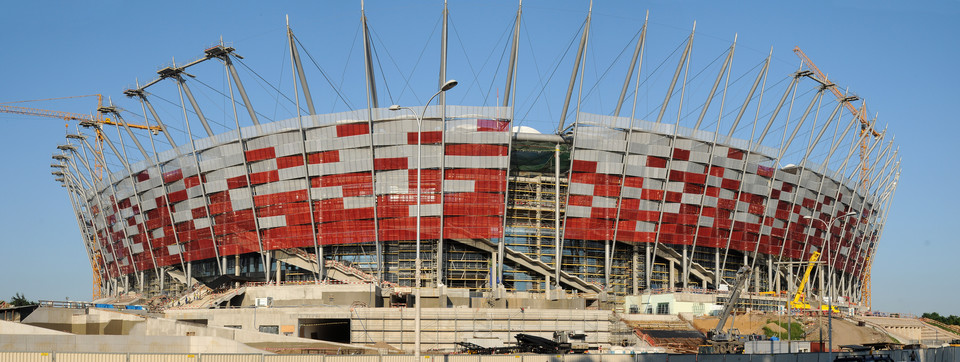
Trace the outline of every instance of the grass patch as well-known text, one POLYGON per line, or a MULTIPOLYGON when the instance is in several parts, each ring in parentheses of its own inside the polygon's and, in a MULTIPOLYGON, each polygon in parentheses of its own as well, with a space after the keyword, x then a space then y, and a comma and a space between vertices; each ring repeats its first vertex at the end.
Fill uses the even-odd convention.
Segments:
POLYGON ((768 326, 763 327, 763 332, 766 337, 777 337, 782 340, 790 338, 796 339, 803 338, 804 334, 802 324, 795 322, 783 322, 772 320, 768 320, 767 323, 772 323, 779 326, 782 330, 773 330, 768 326))

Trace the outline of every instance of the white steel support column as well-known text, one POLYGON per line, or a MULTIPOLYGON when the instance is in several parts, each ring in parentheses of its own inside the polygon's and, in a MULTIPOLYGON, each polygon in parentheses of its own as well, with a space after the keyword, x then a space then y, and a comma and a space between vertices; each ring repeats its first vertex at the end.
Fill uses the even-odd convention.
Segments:
MULTIPOLYGON (((712 99, 721 81, 726 73, 726 80, 721 101, 720 110, 717 117, 716 128, 712 142, 709 146, 710 151, 708 159, 708 171, 716 155, 717 143, 720 130, 720 125, 722 120, 726 94, 729 81, 729 75, 735 50, 737 39, 736 34, 734 40, 728 51, 728 54, 709 94, 706 102, 697 121, 694 129, 698 130, 705 116, 712 99)), ((699 233, 701 224, 699 215, 702 215, 703 209, 703 201, 706 196, 710 177, 713 177, 708 173, 705 178, 703 189, 700 195, 701 202, 698 207, 698 218, 696 226, 694 230, 694 238, 691 250, 695 253, 699 237, 699 233)), ((690 273, 693 258, 690 258, 690 261, 684 265, 683 283, 685 287, 689 282, 690 273)))
MULTIPOLYGON (((659 209, 654 245, 654 260, 659 247, 666 202, 667 190, 669 183, 669 173, 671 168, 673 151, 675 150, 677 137, 682 114, 683 104, 683 99, 687 78, 687 72, 684 72, 684 80, 682 84, 681 98, 677 113, 677 120, 674 126, 670 144, 670 157, 667 157, 665 166, 666 172, 663 181, 663 195, 659 201, 659 209)), ((688 37, 686 47, 675 72, 675 74, 665 98, 656 122, 660 124, 667 107, 672 96, 673 89, 678 78, 681 72, 685 67, 688 72, 689 68, 688 56, 691 52, 696 28, 696 22, 694 22, 692 31, 688 37)), ((673 266, 671 261, 670 289, 674 287, 672 270, 673 266)), ((652 271, 652 264, 648 266, 648 273, 652 271)))
MULTIPOLYGON (((145 124, 150 127, 149 117, 145 114, 148 109, 170 144, 172 149, 176 150, 176 157, 178 164, 183 157, 155 110, 146 98, 146 95, 142 88, 125 92, 125 94, 130 97, 137 96, 141 103, 141 107, 145 110, 144 115, 145 124)), ((178 246, 181 245, 169 199, 169 191, 165 181, 162 179, 163 171, 159 162, 159 154, 156 147, 152 132, 149 138, 153 154, 153 164, 160 179, 160 187, 163 191, 163 195, 164 205, 167 209, 167 213, 170 224, 174 232, 174 241, 178 246)), ((177 253, 180 260, 181 270, 186 271, 182 253, 177 253)), ((161 279, 161 287, 163 284, 163 279, 161 279)))
MULTIPOLYGON (((239 121, 239 117, 236 107, 236 103, 233 97, 233 85, 230 78, 226 78, 230 92, 230 97, 237 133, 237 142, 240 147, 242 163, 244 168, 244 175, 247 188, 250 193, 250 200, 256 234, 260 252, 263 256, 265 282, 270 283, 270 274, 271 268, 269 251, 264 248, 263 239, 254 195, 255 191, 250 176, 251 170, 246 156, 247 146, 239 121)), ((191 144, 194 145, 193 151, 198 164, 198 172, 199 170, 199 157, 195 145, 191 136, 191 144)), ((224 54, 223 59, 228 70, 232 67, 229 62, 229 56, 224 54)), ((257 133, 259 133, 260 128, 254 117, 254 122, 257 126, 257 133)), ((249 108, 249 103, 244 95, 243 97, 249 108)), ((251 109, 251 117, 256 116, 251 109)), ((276 280, 278 286, 281 280, 276 280)), ((201 182, 201 188, 205 183, 201 182)))
MULTIPOLYGON (((623 191, 626 175, 627 164, 630 153, 630 144, 634 128, 634 122, 636 114, 636 108, 639 86, 639 82, 645 46, 645 40, 647 25, 647 21, 649 12, 647 12, 640 34, 626 79, 615 111, 613 116, 618 116, 633 72, 633 66, 637 65, 635 88, 634 96, 629 125, 628 129, 624 136, 625 140, 622 158, 620 177, 620 182, 616 206, 616 213, 614 221, 614 233, 611 242, 613 251, 616 252, 616 244, 619 234, 619 223, 622 209, 623 191)), ((633 242, 633 261, 632 265, 633 295, 638 294, 637 277, 637 245, 633 242)), ((611 286, 610 278, 611 268, 611 261, 608 256, 605 266, 605 288, 610 290, 611 286)))
POLYGON ((297 50, 294 41, 295 38, 289 25, 289 19, 287 16, 287 29, 294 81, 294 90, 297 109, 298 131, 301 142, 301 151, 304 173, 304 181, 307 189, 306 196, 310 218, 311 231, 316 261, 314 267, 314 284, 319 284, 325 277, 325 264, 323 248, 318 239, 319 226, 316 222, 316 217, 314 213, 314 205, 309 170, 309 160, 306 151, 306 133, 301 113, 300 100, 296 83, 298 76, 304 93, 310 115, 315 115, 315 110, 297 50))

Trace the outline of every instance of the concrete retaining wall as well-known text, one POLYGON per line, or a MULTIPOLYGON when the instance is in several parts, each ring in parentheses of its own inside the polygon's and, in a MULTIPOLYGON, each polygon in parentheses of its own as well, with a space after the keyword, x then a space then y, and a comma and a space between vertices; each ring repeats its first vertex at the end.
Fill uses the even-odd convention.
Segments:
MULTIPOLYGON (((0 362, 159 362, 345 362, 418 362, 416 357, 407 355, 365 356, 238 354, 135 354, 30 352, 0 352, 0 362)), ((469 355, 423 356, 422 361, 463 362, 722 362, 829 362, 829 355, 825 353, 808 353, 802 354, 715 355, 678 355, 656 354, 620 355, 606 354, 568 355, 507 355, 489 356, 469 355)), ((960 360, 960 347, 947 347, 936 349, 892 351, 882 351, 889 355, 896 361, 943 362, 960 360)))

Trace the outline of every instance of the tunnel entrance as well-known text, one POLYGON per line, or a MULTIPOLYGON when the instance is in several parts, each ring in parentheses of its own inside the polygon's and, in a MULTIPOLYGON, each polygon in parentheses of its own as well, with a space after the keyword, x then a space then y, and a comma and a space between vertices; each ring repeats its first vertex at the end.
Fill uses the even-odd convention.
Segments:
POLYGON ((342 343, 351 343, 350 339, 351 332, 350 323, 350 319, 299 319, 298 322, 299 337, 304 338, 342 343))

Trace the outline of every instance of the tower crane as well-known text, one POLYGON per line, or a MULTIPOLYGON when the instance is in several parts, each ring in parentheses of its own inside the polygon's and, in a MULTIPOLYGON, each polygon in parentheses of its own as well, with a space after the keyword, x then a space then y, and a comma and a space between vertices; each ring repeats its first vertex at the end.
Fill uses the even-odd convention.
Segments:
MULTIPOLYGON (((875 138, 883 137, 881 133, 877 132, 866 118, 866 105, 863 101, 859 110, 849 102, 843 102, 844 105, 860 123, 860 142, 859 146, 860 152, 860 188, 865 191, 868 186, 869 176, 869 165, 868 144, 866 134, 868 133, 875 138)), ((814 73, 818 80, 825 85, 834 85, 828 81, 827 77, 797 45, 793 50, 807 68, 814 73)), ((870 273, 871 264, 867 264, 867 268, 865 274, 863 294, 863 299, 867 308, 869 309, 871 300, 870 273)), ((836 86, 830 86, 831 91, 839 101, 849 98, 840 92, 836 86)))
MULTIPOLYGON (((95 177, 100 181, 105 165, 99 163, 102 159, 103 141, 105 137, 101 125, 121 125, 103 116, 105 108, 102 103, 102 94, 68 97, 63 98, 98 97, 97 114, 84 114, 61 111, 15 106, 0 103, 0 113, 5 113, 54 118, 62 119, 66 121, 77 121, 80 126, 87 128, 93 128, 96 134, 96 145, 93 151, 96 155, 95 160, 95 177)), ((100 255, 95 255, 91 262, 93 273, 93 299, 99 298, 101 294, 100 288, 101 280, 99 267, 95 259, 100 255)), ((150 130, 155 133, 162 131, 162 128, 131 124, 126 125, 133 128, 150 130)), ((53 176, 64 177, 64 170, 59 169, 52 172, 53 176)), ((51 167, 63 168, 63 164, 52 164, 51 167)), ((52 98, 47 100, 58 99, 62 98, 52 98)))
MULTIPOLYGON (((0 104, 0 113, 8 113, 62 119, 66 121, 77 121, 80 126, 87 128, 93 128, 96 134, 97 139, 95 152, 98 157, 95 157, 95 176, 98 180, 102 178, 102 173, 105 167, 99 160, 103 159, 102 155, 104 135, 101 125, 112 125, 121 126, 122 124, 113 121, 109 118, 103 115, 104 108, 101 94, 70 97, 62 97, 66 98, 89 97, 94 96, 98 98, 98 105, 96 114, 84 114, 61 111, 15 106, 4 104, 0 104)), ((135 124, 126 124, 132 128, 149 130, 155 133, 162 131, 162 128, 157 126, 147 126, 135 124)), ((62 99, 62 98, 43 99, 43 100, 62 99)))

